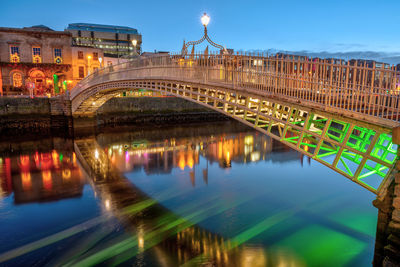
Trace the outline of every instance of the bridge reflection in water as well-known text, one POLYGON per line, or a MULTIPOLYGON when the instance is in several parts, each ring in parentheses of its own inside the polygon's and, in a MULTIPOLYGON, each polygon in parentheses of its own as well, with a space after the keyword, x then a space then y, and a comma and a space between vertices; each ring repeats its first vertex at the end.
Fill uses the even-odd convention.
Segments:
MULTIPOLYGON (((207 132, 200 127, 191 131, 185 127, 180 130, 157 129, 113 134, 100 134, 95 137, 74 139, 74 152, 64 153, 62 160, 65 164, 58 169, 61 174, 70 167, 74 176, 81 176, 75 171, 80 164, 79 172, 86 176, 102 206, 103 215, 56 234, 50 238, 41 240, 40 245, 27 247, 45 246, 75 235, 78 241, 63 249, 62 255, 50 261, 54 265, 80 266, 97 264, 114 265, 121 263, 150 264, 161 266, 193 266, 200 265, 235 266, 296 266, 317 265, 326 258, 337 264, 357 262, 357 254, 367 250, 372 254, 373 235, 368 220, 362 219, 363 224, 355 223, 351 218, 347 221, 338 220, 337 215, 342 209, 341 204, 346 203, 340 196, 326 196, 321 200, 318 195, 305 201, 298 201, 299 196, 279 197, 271 190, 273 181, 269 181, 271 188, 260 186, 249 194, 245 187, 238 189, 242 194, 229 196, 229 191, 218 191, 217 184, 223 182, 223 187, 229 188, 233 176, 222 181, 215 172, 215 164, 227 171, 240 171, 239 164, 256 162, 246 168, 246 180, 252 178, 252 169, 257 169, 257 161, 270 161, 281 164, 292 161, 304 164, 309 159, 278 142, 256 132, 244 132, 240 130, 224 133, 224 127, 220 126, 207 132), (170 177, 189 186, 179 187, 162 181, 157 193, 145 187, 143 181, 150 182, 157 177, 155 184, 170 177), (241 208, 251 201, 260 206, 261 200, 265 201, 256 216, 241 208), (244 213, 249 218, 241 222, 233 222, 223 216, 236 212, 244 213), (329 215, 314 212, 327 203, 329 215), (318 232, 322 240, 311 240, 305 245, 304 238, 311 239, 318 232), (344 248, 354 255, 335 255, 344 248), (294 253, 284 247, 298 248, 298 252, 294 253), (329 243, 329 250, 317 245, 329 243), (114 216, 120 223, 112 223, 114 216), (223 223, 223 228, 214 226, 223 223), (201 188, 207 186, 207 192, 201 188), (238 224, 233 229, 231 224, 238 224)), ((53 151, 50 158, 53 165, 59 164, 61 152, 53 151)), ((0 255, 3 260, 21 254, 24 249, 0 255)), ((18 184, 24 170, 21 166, 21 176, 13 176, 13 184, 18 184)), ((11 163, 16 173, 20 165, 16 161, 11 163)), ((303 179, 295 174, 299 189, 303 179)), ((262 179, 274 180, 273 175, 269 174, 262 179)), ((286 186, 285 178, 279 176, 280 183, 286 186)), ((34 153, 28 157, 33 165, 34 153)), ((78 189, 82 183, 82 179, 77 179, 78 189)), ((258 179, 251 179, 251 183, 259 183, 258 179)), ((54 192, 60 189, 53 187, 54 192)))
MULTIPOLYGON (((171 172, 174 167, 182 170, 186 167, 193 169, 199 162, 199 154, 204 156, 211 162, 217 162, 221 167, 229 168, 232 161, 241 162, 262 160, 272 149, 272 142, 267 136, 240 133, 229 136, 221 135, 190 138, 176 138, 155 142, 140 141, 110 144, 104 149, 100 147, 95 139, 84 139, 75 141, 75 150, 83 167, 93 179, 93 186, 103 202, 106 209, 110 211, 129 228, 133 228, 134 237, 120 242, 114 245, 112 251, 107 249, 74 261, 78 265, 95 264, 117 257, 117 262, 123 262, 133 257, 147 249, 154 249, 157 253, 168 254, 168 258, 176 258, 164 266, 171 266, 184 264, 189 266, 208 263, 220 266, 260 266, 281 264, 288 265, 296 265, 296 259, 283 254, 275 253, 268 255, 264 249, 241 246, 244 242, 258 234, 261 229, 249 229, 242 235, 230 239, 201 228, 195 224, 242 204, 245 200, 240 200, 229 203, 218 201, 218 197, 195 204, 189 203, 181 207, 178 212, 185 213, 184 218, 160 205, 158 201, 164 201, 178 197, 185 192, 168 190, 162 193, 161 199, 155 200, 149 197, 119 173, 131 171, 138 167, 143 167, 146 173, 171 172)), ((292 212, 285 212, 272 217, 261 227, 265 230, 290 217, 292 212)), ((190 171, 189 177, 193 186, 195 186, 195 179, 194 172, 190 171)), ((202 171, 204 182, 207 183, 207 169, 202 171)), ((300 154, 296 154, 296 158, 287 158, 286 160, 300 159, 300 154)))

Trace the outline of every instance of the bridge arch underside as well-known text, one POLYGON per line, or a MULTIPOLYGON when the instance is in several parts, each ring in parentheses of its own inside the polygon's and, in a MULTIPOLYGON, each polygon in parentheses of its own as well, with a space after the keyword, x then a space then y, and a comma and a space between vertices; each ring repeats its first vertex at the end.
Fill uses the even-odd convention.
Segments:
POLYGON ((167 80, 133 80, 109 82, 97 85, 85 90, 85 94, 80 94, 72 100, 72 107, 74 116, 87 116, 94 115, 97 109, 108 100, 124 91, 139 89, 151 90, 175 96, 191 101, 220 112, 245 124, 277 140, 325 165, 376 194, 383 193, 391 182, 391 171, 397 160, 397 145, 392 143, 391 129, 385 128, 348 118, 320 111, 290 103, 246 92, 215 86, 167 80))

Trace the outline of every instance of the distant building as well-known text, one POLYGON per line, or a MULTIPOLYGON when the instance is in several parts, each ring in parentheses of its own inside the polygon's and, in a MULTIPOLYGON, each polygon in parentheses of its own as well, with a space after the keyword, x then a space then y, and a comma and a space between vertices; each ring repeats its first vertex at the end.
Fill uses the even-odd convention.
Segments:
POLYGON ((141 55, 141 57, 151 58, 151 57, 168 56, 169 54, 169 52, 165 51, 157 51, 153 52, 143 52, 141 55))
POLYGON ((53 95, 64 91, 71 86, 72 72, 71 39, 71 33, 62 31, 55 31, 43 25, 39 25, 25 28, 8 28, 0 27, 0 93, 11 94, 53 95))
POLYGON ((103 25, 99 24, 77 23, 69 24, 66 30, 72 34, 73 42, 73 46, 83 46, 103 49, 105 57, 110 57, 119 58, 133 54, 136 48, 136 52, 140 54, 142 41, 142 36, 138 33, 137 29, 123 26, 103 25))
POLYGON ((114 65, 120 64, 128 61, 130 59, 124 58, 120 58, 108 57, 104 57, 104 67, 114 65))

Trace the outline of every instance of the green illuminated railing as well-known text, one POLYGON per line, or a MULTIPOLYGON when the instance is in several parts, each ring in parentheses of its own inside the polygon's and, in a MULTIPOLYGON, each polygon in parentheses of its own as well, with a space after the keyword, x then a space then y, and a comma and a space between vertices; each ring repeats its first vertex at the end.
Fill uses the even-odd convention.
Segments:
POLYGON ((392 138, 390 133, 370 129, 356 125, 356 122, 347 122, 336 119, 330 119, 314 114, 313 113, 307 124, 305 120, 295 120, 291 123, 297 126, 302 125, 308 125, 303 129, 307 131, 301 134, 301 130, 293 128, 288 129, 282 141, 287 142, 299 148, 303 153, 307 154, 313 158, 374 192, 379 191, 380 187, 397 159, 397 152, 398 146, 392 142, 392 138))

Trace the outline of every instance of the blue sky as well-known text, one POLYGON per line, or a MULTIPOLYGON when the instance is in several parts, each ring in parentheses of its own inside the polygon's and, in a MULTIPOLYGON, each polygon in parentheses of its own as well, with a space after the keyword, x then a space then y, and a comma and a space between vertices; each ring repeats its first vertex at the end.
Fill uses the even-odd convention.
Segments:
POLYGON ((41 0, 16 0, 10 1, 0 0, 0 27, 19 27, 43 24, 57 30, 63 30, 69 23, 82 22, 130 26, 138 29, 143 36, 143 51, 159 50, 176 51, 181 49, 183 38, 187 41, 200 38, 203 30, 199 20, 203 12, 207 12, 211 18, 209 29, 210 34, 215 41, 235 50, 263 50, 272 49, 295 51, 323 51, 336 52, 363 51, 400 52, 400 0, 303 0, 226 1, 190 0, 182 1, 172 0, 168 1, 96 0, 69 0, 65 1, 41 0))

